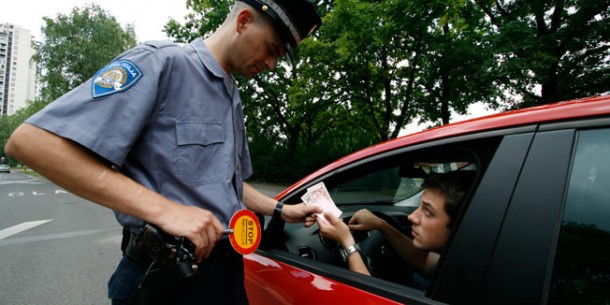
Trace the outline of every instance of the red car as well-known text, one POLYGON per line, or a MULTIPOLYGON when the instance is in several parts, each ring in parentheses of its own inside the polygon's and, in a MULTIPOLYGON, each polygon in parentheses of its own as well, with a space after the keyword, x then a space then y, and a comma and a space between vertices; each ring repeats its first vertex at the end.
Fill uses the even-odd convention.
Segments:
POLYGON ((307 228, 300 224, 287 224, 276 218, 266 219, 261 245, 255 253, 245 256, 246 285, 251 304, 520 304, 608 304, 610 297, 610 96, 605 96, 569 101, 503 113, 434 128, 369 147, 329 164, 288 188, 276 197, 288 204, 299 203, 307 188, 319 182, 324 182, 333 200, 342 212, 341 216, 346 222, 358 209, 367 208, 408 235, 411 226, 407 216, 418 207, 422 178, 429 173, 468 169, 476 172, 475 180, 432 278, 424 281, 407 263, 401 260, 379 231, 353 232, 372 277, 351 272, 340 257, 338 243, 320 237, 317 225, 307 228))

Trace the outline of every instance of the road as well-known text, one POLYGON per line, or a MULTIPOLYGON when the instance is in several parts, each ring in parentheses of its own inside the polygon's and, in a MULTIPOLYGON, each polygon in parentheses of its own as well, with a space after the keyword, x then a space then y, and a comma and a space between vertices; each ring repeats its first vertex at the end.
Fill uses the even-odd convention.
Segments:
MULTIPOLYGON (((106 284, 120 257, 121 230, 110 210, 95 204, 69 193, 45 179, 18 172, 8 174, 0 173, 0 275, 0 304, 31 305, 77 304, 84 305, 108 304, 106 284)), ((265 184, 252 184, 264 193, 273 196, 282 190, 281 186, 265 184)))

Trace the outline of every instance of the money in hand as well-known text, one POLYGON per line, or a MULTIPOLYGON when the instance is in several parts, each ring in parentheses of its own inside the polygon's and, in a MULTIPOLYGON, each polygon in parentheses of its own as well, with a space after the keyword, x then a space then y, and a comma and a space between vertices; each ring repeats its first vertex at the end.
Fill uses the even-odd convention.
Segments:
POLYGON ((330 196, 323 182, 322 182, 308 188, 307 192, 301 198, 305 204, 309 205, 318 206, 322 208, 323 212, 316 214, 321 220, 330 225, 330 223, 323 214, 329 211, 337 218, 343 213, 336 205, 330 196))

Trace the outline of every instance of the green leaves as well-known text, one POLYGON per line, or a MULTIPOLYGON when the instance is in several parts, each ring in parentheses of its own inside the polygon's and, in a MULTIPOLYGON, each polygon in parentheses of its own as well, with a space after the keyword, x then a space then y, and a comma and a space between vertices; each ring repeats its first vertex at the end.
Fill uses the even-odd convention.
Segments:
POLYGON ((562 0, 560 1, 511 1, 506 3, 489 1, 477 1, 477 6, 486 13, 486 18, 492 26, 487 34, 488 41, 495 56, 498 69, 497 77, 507 88, 522 98, 510 105, 515 108, 606 93, 610 87, 610 61, 610 26, 608 22, 610 2, 601 0, 562 0))
MULTIPOLYGON (((326 0, 315 2, 324 20, 321 29, 300 45, 297 55, 298 65, 294 71, 281 64, 274 73, 267 73, 255 79, 240 81, 254 161, 258 168, 269 165, 269 158, 258 159, 257 154, 278 154, 275 159, 303 168, 314 169, 316 165, 371 144, 396 137, 407 124, 417 120, 437 125, 450 123, 452 114, 465 114, 471 104, 482 102, 491 108, 520 106, 523 100, 526 105, 599 93, 608 91, 608 32, 608 2, 600 0, 539 1, 397 0, 326 0)), ((184 25, 172 24, 177 33, 196 33, 201 35, 213 31, 222 21, 230 5, 228 0, 188 0, 188 5, 194 9, 184 25)), ((270 172, 285 172, 285 168, 272 168, 270 172)), ((295 180, 301 174, 293 172, 295 180)))

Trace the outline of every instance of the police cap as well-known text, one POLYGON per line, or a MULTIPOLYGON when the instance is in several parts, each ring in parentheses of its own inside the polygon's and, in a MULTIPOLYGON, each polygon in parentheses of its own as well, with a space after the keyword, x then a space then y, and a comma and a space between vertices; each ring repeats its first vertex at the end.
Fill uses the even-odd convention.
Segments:
POLYGON ((321 26, 322 21, 313 4, 310 0, 238 0, 246 3, 270 17, 276 30, 286 46, 286 53, 291 64, 294 65, 294 54, 295 50, 301 41, 321 26))

